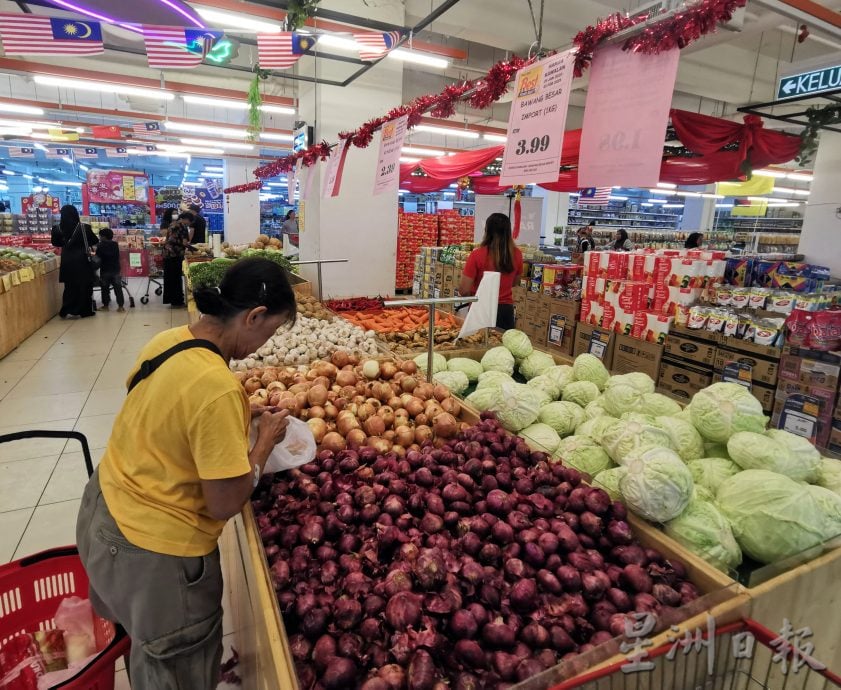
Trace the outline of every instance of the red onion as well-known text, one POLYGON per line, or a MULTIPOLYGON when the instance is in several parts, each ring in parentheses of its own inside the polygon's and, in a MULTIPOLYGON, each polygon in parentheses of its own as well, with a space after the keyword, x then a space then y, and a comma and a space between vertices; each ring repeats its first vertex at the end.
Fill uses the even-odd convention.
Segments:
POLYGON ((490 617, 486 609, 480 604, 475 602, 468 605, 466 608, 472 615, 476 621, 479 627, 482 627, 490 621, 490 617))
POLYGON ((405 676, 405 672, 403 668, 396 664, 388 664, 380 668, 378 672, 378 677, 387 683, 389 690, 401 690, 404 688, 405 676))
POLYGON ((444 527, 444 520, 438 515, 431 513, 427 513, 422 519, 420 523, 420 529, 427 534, 434 534, 441 531, 444 527))
POLYGON ((651 593, 653 585, 651 578, 642 566, 634 564, 629 564, 623 569, 623 573, 621 579, 622 583, 630 590, 637 593, 651 593))
POLYGON ((497 545, 493 544, 485 544, 480 550, 478 556, 480 562, 490 565, 495 565, 499 560, 501 553, 501 551, 497 545))
POLYGON ((543 672, 546 668, 540 659, 536 657, 520 661, 516 669, 516 680, 520 682, 524 681, 531 677, 543 672))
POLYGON ((514 530, 519 531, 526 529, 532 525, 524 513, 515 509, 509 513, 507 517, 507 522, 514 530))
POLYGON ((646 559, 644 550, 638 545, 632 544, 625 546, 618 546, 612 550, 612 556, 620 563, 624 565, 628 565, 632 564, 642 566, 646 565, 646 559))
POLYGON ((468 532, 460 541, 463 551, 471 556, 475 556, 479 552, 483 545, 482 539, 474 532, 468 532))
POLYGON ((632 604, 631 598, 626 591, 611 586, 606 593, 607 600, 611 602, 619 612, 625 612, 631 610, 632 604))
POLYGON ((418 582, 422 588, 428 590, 433 589, 439 586, 443 583, 446 576, 446 567, 442 552, 438 549, 423 549, 420 553, 413 567, 413 572, 418 582))
POLYGON ((296 661, 303 661, 308 659, 313 646, 302 634, 296 634, 289 637, 289 646, 291 654, 296 661))
POLYGON ((345 630, 349 630, 355 627, 360 621, 362 617, 362 605, 357 601, 344 596, 337 599, 334 604, 333 615, 334 621, 337 627, 345 630))
POLYGON ((390 686, 386 681, 380 678, 376 677, 374 678, 370 678, 362 685, 360 690, 391 690, 390 686))
POLYGON ((538 537, 537 543, 546 555, 554 554, 559 549, 559 539, 554 533, 546 531, 538 537))
POLYGON ((408 690, 433 690, 436 678, 436 669, 431 656, 427 651, 420 649, 414 655, 408 669, 406 676, 408 690))
POLYGON ((576 646, 574 642, 565 629, 560 626, 552 626, 549 631, 551 644, 555 650, 562 653, 574 650, 576 646))
POLYGON ((357 670, 356 665, 349 659, 341 657, 335 657, 329 661, 321 680, 326 690, 345 690, 355 685, 357 670))
POLYGON ((406 630, 408 627, 416 625, 420 618, 421 612, 421 607, 419 598, 415 594, 408 592, 400 592, 389 599, 385 612, 386 619, 393 628, 399 631, 406 630))
POLYGON ((300 629, 308 638, 313 639, 317 638, 326 631, 329 616, 326 610, 319 608, 312 608, 301 618, 300 625, 300 629))
POLYGON ((494 648, 501 649, 506 649, 514 646, 516 639, 516 631, 504 623, 501 617, 485 625, 482 629, 482 639, 494 648))
POLYGON ((511 543, 514 538, 514 529, 510 524, 500 521, 498 521, 491 529, 491 534, 494 540, 500 544, 505 545, 511 543))
POLYGON ((460 573, 462 578, 471 584, 476 585, 480 584, 484 581, 485 575, 484 569, 481 565, 471 558, 465 556, 465 560, 462 565, 460 573))
POLYGON ((545 555, 542 548, 536 543, 528 543, 523 546, 523 560, 530 565, 536 568, 541 567, 545 561, 545 555))
POLYGON ((538 590, 536 582, 531 579, 521 579, 512 586, 509 594, 512 607, 516 610, 527 613, 537 608, 538 602, 538 590))
POLYGON ((453 635, 456 639, 471 639, 475 637, 478 631, 478 624, 470 611, 462 609, 455 612, 450 619, 449 627, 453 635))
POLYGON ((516 672, 519 659, 514 655, 501 651, 497 651, 492 654, 494 668, 503 680, 512 681, 516 679, 516 672))
POLYGON ((319 637, 314 646, 312 656, 317 668, 324 669, 327 665, 330 659, 336 655, 337 651, 337 647, 336 640, 331 636, 326 634, 319 637))
POLYGON ((653 585, 652 594, 657 601, 664 605, 673 607, 681 605, 681 596, 679 592, 667 585, 658 583, 653 585))
POLYGON ((358 660, 362 657, 363 647, 363 643, 362 638, 358 635, 349 633, 345 633, 340 636, 337 646, 337 649, 340 655, 350 658, 358 660))
POLYGON ((546 647, 550 641, 549 631, 543 626, 536 622, 531 622, 524 627, 520 632, 520 638, 528 645, 534 649, 546 647))
POLYGON ((590 511, 583 511, 579 517, 579 522, 581 530, 587 535, 591 537, 597 537, 601 535, 602 531, 602 519, 590 511))
MULTIPOLYGON (((512 507, 511 497, 504 491, 496 489, 488 492, 487 497, 488 507, 491 512, 502 516, 506 516, 511 511, 512 507)), ((497 478, 498 482, 502 475, 498 475, 497 478)))
POLYGON ((486 661, 484 652, 478 643, 472 640, 459 640, 454 647, 454 656, 468 667, 475 669, 485 668, 486 661))
POLYGON ((560 594, 563 592, 563 588, 557 577, 548 569, 540 569, 536 575, 537 581, 541 588, 543 590, 552 594, 560 594))

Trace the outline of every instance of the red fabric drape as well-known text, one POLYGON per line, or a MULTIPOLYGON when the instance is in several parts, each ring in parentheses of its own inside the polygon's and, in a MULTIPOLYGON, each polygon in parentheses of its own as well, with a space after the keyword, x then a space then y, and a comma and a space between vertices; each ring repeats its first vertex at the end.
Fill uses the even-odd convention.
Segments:
POLYGON ((438 179, 447 179, 452 180, 462 176, 468 175, 487 166, 503 153, 504 149, 502 145, 487 148, 463 152, 450 156, 444 156, 422 160, 415 166, 424 172, 427 176, 438 179))
POLYGON ((450 180, 439 180, 429 177, 411 176, 405 179, 401 179, 400 184, 400 188, 415 193, 428 193, 442 190, 448 188, 457 178, 450 180))

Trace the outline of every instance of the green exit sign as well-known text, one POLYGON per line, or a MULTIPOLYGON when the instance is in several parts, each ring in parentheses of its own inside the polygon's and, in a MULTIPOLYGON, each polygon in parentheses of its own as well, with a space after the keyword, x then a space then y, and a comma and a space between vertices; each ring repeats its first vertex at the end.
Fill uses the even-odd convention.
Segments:
POLYGON ((783 99, 792 98, 841 90, 841 65, 838 65, 780 78, 778 86, 777 99, 783 99))

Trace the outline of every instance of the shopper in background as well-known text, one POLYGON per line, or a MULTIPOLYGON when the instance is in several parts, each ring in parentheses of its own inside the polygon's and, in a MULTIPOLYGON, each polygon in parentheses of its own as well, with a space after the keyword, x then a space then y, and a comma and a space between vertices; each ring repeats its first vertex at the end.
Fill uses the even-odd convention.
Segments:
POLYGON ((692 232, 687 238, 685 242, 685 248, 690 249, 695 249, 700 248, 703 238, 703 234, 700 232, 692 232))
POLYGON ((186 250, 190 245, 190 239, 191 229, 189 223, 190 213, 183 213, 168 228, 163 250, 164 259, 163 274, 163 304, 169 304, 174 308, 180 308, 185 306, 183 285, 183 263, 186 250))
POLYGON ((577 231, 577 242, 576 253, 583 253, 591 250, 595 247, 592 233, 595 227, 595 223, 591 222, 589 225, 580 227, 577 231))
POLYGON ((130 677, 132 690, 214 690, 218 684, 222 649, 222 581, 218 539, 226 522, 246 505, 272 449, 285 437, 287 411, 250 407, 244 389, 228 368, 230 358, 243 358, 263 345, 279 327, 296 317, 295 295, 282 268, 270 260, 253 258, 237 262, 226 273, 219 287, 196 290, 194 296, 203 318, 194 325, 163 331, 146 344, 128 379, 129 392, 116 419, 105 454, 85 490, 76 526, 78 550, 90 581, 90 598, 98 614, 123 626, 131 637, 130 677), (249 449, 250 419, 258 418, 256 443, 249 449))
POLYGON ((613 249, 619 251, 633 251, 633 245, 628 236, 627 231, 623 228, 617 229, 617 231, 613 245, 613 249))
POLYGON ((52 228, 51 241, 53 245, 62 249, 60 262, 59 281, 64 284, 62 304, 59 314, 63 318, 84 318, 94 316, 93 303, 93 292, 95 273, 87 247, 92 247, 99 243, 89 224, 82 224, 79 213, 75 206, 68 204, 60 209, 60 223, 52 228))
POLYGON ((467 260, 459 286, 460 295, 474 295, 486 270, 500 272, 499 305, 497 315, 497 327, 503 329, 514 329, 515 319, 512 288, 519 281, 523 265, 522 254, 515 244, 512 235, 511 222, 507 215, 500 213, 493 213, 486 220, 484 237, 480 246, 471 252, 467 260))
POLYGON ((201 207, 193 203, 189 208, 193 215, 193 234, 190 240, 192 244, 203 244, 207 242, 207 225, 206 220, 201 214, 201 207))
POLYGON ((162 236, 166 236, 166 231, 172 223, 175 210, 174 208, 165 208, 160 224, 160 233, 162 236))
POLYGON ((296 212, 293 210, 289 210, 286 215, 282 227, 282 234, 298 234, 299 232, 298 223, 296 217, 296 212))
POLYGON ((113 287, 118 308, 117 312, 124 312, 124 297, 122 287, 121 269, 119 259, 119 246, 113 239, 113 231, 109 228, 103 228, 99 234, 99 243, 96 250, 96 254, 100 259, 100 281, 102 300, 102 309, 107 311, 110 307, 110 289, 113 287))

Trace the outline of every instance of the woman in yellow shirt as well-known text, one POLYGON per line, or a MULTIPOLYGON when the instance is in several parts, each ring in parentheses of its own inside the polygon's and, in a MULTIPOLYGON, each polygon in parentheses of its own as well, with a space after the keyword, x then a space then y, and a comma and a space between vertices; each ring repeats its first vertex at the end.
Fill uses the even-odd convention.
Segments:
POLYGON ((128 380, 129 393, 117 417, 102 461, 85 489, 77 525, 77 546, 90 580, 90 598, 99 615, 122 624, 132 639, 130 675, 133 690, 212 690, 217 686, 222 648, 222 579, 217 542, 226 520, 237 514, 248 500, 272 449, 285 435, 287 413, 251 409, 245 392, 228 368, 229 359, 242 358, 261 347, 281 325, 295 318, 297 303, 283 268, 263 258, 238 261, 226 273, 219 288, 195 290, 196 304, 204 316, 197 324, 161 332, 145 346, 128 380), (253 416, 259 416, 258 439, 249 450, 248 431, 253 416))

